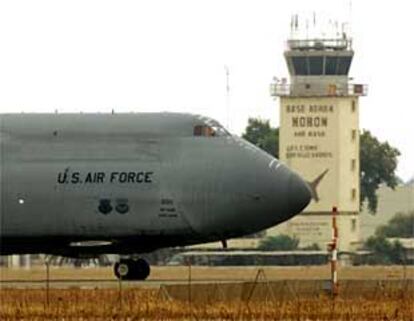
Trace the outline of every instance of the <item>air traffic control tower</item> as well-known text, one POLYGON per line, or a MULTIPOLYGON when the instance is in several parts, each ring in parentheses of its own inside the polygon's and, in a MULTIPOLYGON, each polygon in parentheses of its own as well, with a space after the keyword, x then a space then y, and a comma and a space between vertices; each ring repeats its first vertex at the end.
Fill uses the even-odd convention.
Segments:
POLYGON ((290 84, 285 78, 272 85, 272 95, 280 98, 280 126, 279 159, 316 186, 317 195, 304 212, 269 233, 282 233, 299 237, 301 247, 317 243, 323 250, 332 237, 331 222, 332 207, 337 206, 338 210, 339 250, 352 250, 359 240, 359 169, 359 97, 367 94, 367 86, 349 83, 349 72, 354 53, 351 39, 343 32, 331 37, 317 37, 313 39, 303 39, 291 37, 287 42, 287 48, 284 54, 290 76, 290 84))

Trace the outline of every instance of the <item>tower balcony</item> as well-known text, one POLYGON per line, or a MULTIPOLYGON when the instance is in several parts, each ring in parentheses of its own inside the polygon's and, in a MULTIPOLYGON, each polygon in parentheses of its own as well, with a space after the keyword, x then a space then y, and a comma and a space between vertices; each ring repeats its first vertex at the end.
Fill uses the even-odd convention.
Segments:
POLYGON ((366 96, 368 93, 368 85, 364 84, 355 84, 351 83, 343 84, 328 84, 324 83, 320 84, 310 83, 312 84, 304 83, 293 84, 283 83, 276 83, 270 85, 270 91, 272 97, 284 97, 288 96, 293 97, 319 97, 336 96, 340 97, 347 96, 366 96))
POLYGON ((352 50, 352 39, 347 38, 344 34, 344 37, 340 38, 325 39, 321 38, 317 39, 292 39, 288 40, 286 45, 288 50, 310 51, 317 50, 322 50, 327 51, 331 50, 335 51, 352 50))

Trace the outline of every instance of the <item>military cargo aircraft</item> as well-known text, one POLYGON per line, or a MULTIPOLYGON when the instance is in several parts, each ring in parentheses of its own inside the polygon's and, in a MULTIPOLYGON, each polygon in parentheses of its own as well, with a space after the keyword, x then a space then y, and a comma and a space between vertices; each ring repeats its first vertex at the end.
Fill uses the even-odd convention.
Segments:
POLYGON ((310 202, 311 192, 309 185, 279 161, 250 143, 231 134, 215 120, 197 115, 174 113, 140 113, 132 114, 0 114, 0 251, 1 255, 41 253, 77 257, 88 257, 108 253, 121 255, 122 259, 114 265, 114 273, 119 278, 144 280, 150 273, 149 263, 134 256, 161 248, 188 245, 221 240, 225 246, 225 240, 257 232, 285 221, 302 211, 310 202))

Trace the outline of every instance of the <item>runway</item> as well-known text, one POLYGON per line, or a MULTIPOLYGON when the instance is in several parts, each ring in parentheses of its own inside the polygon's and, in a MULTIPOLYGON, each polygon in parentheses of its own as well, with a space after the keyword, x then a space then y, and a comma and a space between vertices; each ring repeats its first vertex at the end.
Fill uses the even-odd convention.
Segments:
POLYGON ((151 279, 143 281, 122 281, 115 279, 69 279, 38 280, 22 280, 17 279, 13 280, 0 280, 0 288, 7 288, 22 289, 29 288, 38 289, 47 287, 59 289, 63 289, 80 288, 80 289, 115 288, 123 287, 128 288, 158 288, 162 285, 188 285, 190 282, 192 285, 203 284, 221 284, 238 283, 247 282, 243 279, 230 279, 226 280, 218 279, 198 279, 189 281, 189 279, 151 279))

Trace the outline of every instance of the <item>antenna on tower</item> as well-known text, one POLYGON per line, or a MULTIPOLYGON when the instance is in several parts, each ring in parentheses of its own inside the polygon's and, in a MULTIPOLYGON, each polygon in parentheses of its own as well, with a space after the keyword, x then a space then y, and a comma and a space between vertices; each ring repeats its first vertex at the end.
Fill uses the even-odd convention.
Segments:
POLYGON ((295 17, 295 30, 298 31, 299 25, 298 18, 298 14, 296 14, 295 17))
POLYGON ((225 68, 226 80, 226 114, 227 112, 226 119, 226 127, 229 132, 230 130, 230 89, 230 85, 229 81, 230 73, 229 67, 226 65, 223 67, 225 68))
POLYGON ((349 9, 348 26, 348 36, 351 37, 352 37, 352 10, 353 12, 352 4, 352 0, 349 0, 349 9))
POLYGON ((339 37, 339 24, 337 19, 335 22, 335 37, 339 37))

